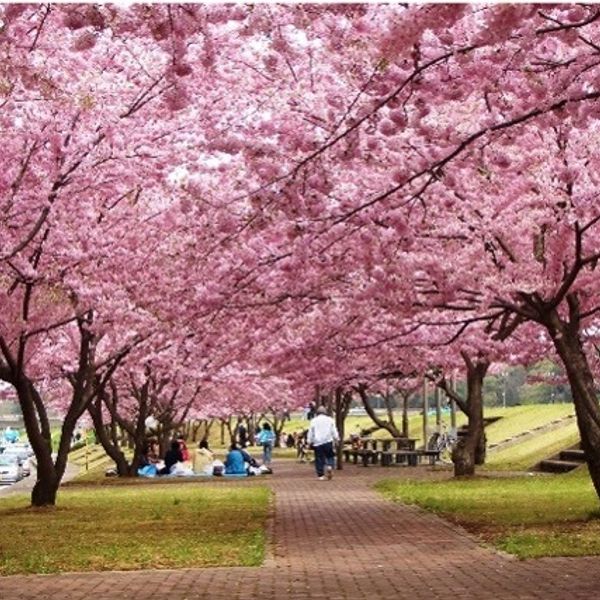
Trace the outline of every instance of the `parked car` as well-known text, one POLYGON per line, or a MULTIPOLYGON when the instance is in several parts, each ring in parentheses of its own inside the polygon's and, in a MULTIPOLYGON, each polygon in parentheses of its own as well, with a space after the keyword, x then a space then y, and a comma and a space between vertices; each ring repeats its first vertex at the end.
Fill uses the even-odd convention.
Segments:
POLYGON ((20 444, 11 444, 6 447, 0 457, 15 457, 20 464, 22 471, 22 476, 29 476, 31 471, 30 454, 28 445, 20 444))
POLYGON ((30 458, 33 454, 30 444, 16 443, 14 444, 10 444, 5 446, 3 454, 8 454, 15 455, 22 459, 30 458))
POLYGON ((17 442, 10 445, 10 447, 19 449, 20 455, 28 457, 31 457, 35 454, 31 446, 28 442, 17 442))
POLYGON ((3 453, 0 457, 0 484, 10 484, 15 483, 23 478, 23 473, 21 464, 17 456, 11 455, 6 455, 3 453))

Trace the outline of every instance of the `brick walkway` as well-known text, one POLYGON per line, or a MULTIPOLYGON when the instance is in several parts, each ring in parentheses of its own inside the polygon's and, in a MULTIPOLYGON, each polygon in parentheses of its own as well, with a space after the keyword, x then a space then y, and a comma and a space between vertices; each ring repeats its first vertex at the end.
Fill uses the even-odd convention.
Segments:
MULTIPOLYGON (((593 600, 600 597, 600 557, 546 559, 521 562, 480 547, 468 535, 434 516, 416 509, 387 502, 369 488, 369 484, 385 475, 407 473, 410 469, 387 471, 376 468, 348 467, 331 482, 315 480, 311 466, 282 461, 269 481, 276 493, 275 517, 272 530, 274 544, 264 566, 259 568, 218 568, 166 571, 115 572, 38 576, 15 576, 0 578, 0 599, 79 600, 155 599, 182 600, 205 598, 212 600, 266 598, 321 600, 342 600, 368 598, 420 599, 520 600, 593 600)), ((259 479, 240 482, 223 481, 220 485, 251 485, 259 483, 259 479)))

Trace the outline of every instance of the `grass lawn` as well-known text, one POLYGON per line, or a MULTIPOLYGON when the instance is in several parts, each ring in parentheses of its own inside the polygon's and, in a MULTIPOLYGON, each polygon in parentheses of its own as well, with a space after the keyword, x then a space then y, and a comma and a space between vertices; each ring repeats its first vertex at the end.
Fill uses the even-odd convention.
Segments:
POLYGON ((461 479, 438 482, 385 480, 376 485, 379 491, 392 500, 420 506, 461 525, 487 543, 522 558, 532 558, 546 556, 567 556, 600 555, 600 505, 586 469, 580 469, 567 475, 461 479))
POLYGON ((61 490, 55 509, 40 509, 24 508, 29 498, 19 495, 0 499, 0 518, 3 534, 0 538, 0 574, 37 573, 101 570, 122 570, 224 566, 254 566, 262 564, 266 543, 265 524, 269 510, 270 491, 263 487, 231 488, 221 486, 172 484, 174 485, 127 486, 61 490))

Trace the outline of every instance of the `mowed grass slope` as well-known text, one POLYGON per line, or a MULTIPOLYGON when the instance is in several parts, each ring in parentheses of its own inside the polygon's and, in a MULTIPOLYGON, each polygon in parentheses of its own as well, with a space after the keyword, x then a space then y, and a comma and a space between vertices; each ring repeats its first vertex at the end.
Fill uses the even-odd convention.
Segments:
POLYGON ((580 438, 577 425, 573 420, 566 425, 556 430, 538 433, 533 437, 507 447, 489 451, 487 458, 485 468, 489 470, 503 470, 514 471, 529 470, 542 460, 548 458, 569 447, 574 446, 579 442, 580 438))
POLYGON ((11 496, 0 500, 0 518, 3 533, 0 537, 0 574, 65 572, 70 571, 151 569, 220 566, 257 566, 263 561, 266 541, 265 527, 269 509, 270 491, 263 487, 234 488, 204 485, 198 486, 181 484, 103 488, 72 489, 60 491, 56 509, 23 508, 29 499, 24 496, 11 496))
POLYGON ((520 557, 600 555, 600 505, 587 471, 584 467, 573 473, 559 476, 531 476, 492 478, 456 479, 440 482, 385 480, 376 486, 379 491, 392 500, 420 506, 461 525, 478 536, 481 540, 520 557))
MULTIPOLYGON (((542 404, 508 407, 485 407, 484 412, 484 417, 503 417, 497 421, 489 425, 486 430, 489 443, 498 443, 526 431, 542 426, 548 425, 554 420, 563 418, 575 412, 572 403, 562 403, 560 404, 542 404)), ((352 433, 359 433, 361 429, 370 428, 373 424, 368 416, 350 416, 346 418, 345 431, 347 437, 352 433)), ((409 436, 416 439, 421 443, 423 435, 422 427, 423 419, 421 414, 411 412, 409 419, 409 436)), ((308 428, 309 422, 294 416, 285 426, 285 432, 299 431, 308 428)), ((429 412, 428 417, 428 429, 431 435, 436 428, 435 412, 429 412)), ((446 428, 450 428, 450 414, 446 409, 442 414, 442 423, 446 428)), ((458 410, 457 415, 457 425, 460 426, 466 423, 466 417, 458 410)), ((395 411, 396 426, 401 427, 401 411, 395 411)), ((390 437, 384 429, 372 434, 376 437, 390 437)))

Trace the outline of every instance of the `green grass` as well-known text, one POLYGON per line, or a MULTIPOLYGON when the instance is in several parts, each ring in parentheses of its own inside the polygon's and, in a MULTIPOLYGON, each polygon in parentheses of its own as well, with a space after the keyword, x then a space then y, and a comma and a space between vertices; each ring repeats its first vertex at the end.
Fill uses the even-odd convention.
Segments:
POLYGON ((507 470, 514 471, 530 469, 540 461, 553 455, 564 449, 574 445, 579 441, 579 431, 575 422, 571 422, 560 429, 538 434, 531 438, 508 447, 489 452, 485 468, 491 470, 507 470))
POLYGON ((504 409, 500 408, 485 409, 484 416, 488 417, 499 416, 504 417, 486 427, 486 433, 489 443, 498 443, 525 431, 534 429, 535 427, 548 425, 553 421, 575 413, 573 404, 564 404, 532 405, 512 407, 504 409))
POLYGON ((268 515, 270 492, 264 487, 234 488, 184 485, 178 484, 105 488, 71 489, 60 491, 56 509, 39 509, 25 508, 25 496, 11 496, 0 500, 0 520, 4 534, 0 538, 0 574, 41 573, 100 570, 123 570, 217 566, 257 566, 263 561, 265 546, 265 522, 268 515))
MULTIPOLYGON (((534 429, 535 427, 548 425, 555 420, 574 413, 574 408, 572 404, 535 405, 519 406, 503 408, 499 407, 484 408, 484 417, 503 417, 485 428, 489 444, 501 442, 522 432, 534 429)), ((422 440, 422 415, 412 415, 410 419, 410 436, 422 440)), ((457 425, 461 426, 467 422, 466 418, 463 413, 457 412, 457 425)), ((430 414, 428 421, 429 431, 433 432, 435 428, 435 417, 430 414)), ((450 418, 448 413, 443 413, 442 422, 448 429, 450 426, 450 418)))
POLYGON ((581 469, 574 473, 561 476, 531 476, 492 478, 456 479, 441 482, 385 480, 376 485, 377 489, 392 500, 416 505, 441 515, 461 525, 484 541, 519 557, 600 555, 600 520, 599 501, 586 470, 581 469))

